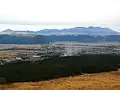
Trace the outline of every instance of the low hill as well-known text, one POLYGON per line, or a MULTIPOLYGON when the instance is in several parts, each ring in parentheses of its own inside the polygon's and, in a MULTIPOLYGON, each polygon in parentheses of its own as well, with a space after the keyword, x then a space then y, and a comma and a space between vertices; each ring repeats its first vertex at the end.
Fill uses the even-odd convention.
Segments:
POLYGON ((119 69, 120 67, 120 56, 118 55, 83 55, 79 56, 73 56, 61 57, 55 56, 51 58, 33 62, 31 61, 22 61, 16 60, 18 61, 12 61, 3 65, 0 65, 0 77, 3 77, 7 79, 7 82, 5 83, 20 82, 39 81, 42 80, 48 80, 56 78, 72 76, 78 75, 82 75, 82 73, 97 73, 102 72, 115 71, 119 69))
POLYGON ((0 44, 47 44, 53 42, 70 42, 68 41, 73 42, 120 42, 120 35, 105 35, 101 36, 97 35, 98 36, 92 35, 51 35, 47 36, 41 35, 0 35, 0 44))

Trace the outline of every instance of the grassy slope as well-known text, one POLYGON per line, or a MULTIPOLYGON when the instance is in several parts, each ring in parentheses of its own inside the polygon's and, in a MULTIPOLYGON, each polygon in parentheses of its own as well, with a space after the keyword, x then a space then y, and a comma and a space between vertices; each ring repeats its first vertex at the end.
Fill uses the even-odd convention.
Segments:
POLYGON ((46 81, 33 82, 19 83, 15 83, 7 85, 2 85, 0 86, 0 90, 120 90, 120 71, 114 71, 114 72, 98 73, 91 75, 83 76, 79 76, 69 77, 57 79, 46 81))

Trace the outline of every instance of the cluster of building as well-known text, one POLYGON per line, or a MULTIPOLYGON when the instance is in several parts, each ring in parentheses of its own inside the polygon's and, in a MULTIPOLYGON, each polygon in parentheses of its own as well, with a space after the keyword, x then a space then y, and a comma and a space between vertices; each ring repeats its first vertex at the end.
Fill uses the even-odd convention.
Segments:
POLYGON ((96 54, 94 55, 105 54, 113 54, 120 55, 120 47, 118 46, 110 45, 106 46, 108 45, 86 45, 74 44, 70 43, 72 44, 57 44, 45 45, 39 49, 34 52, 24 54, 22 53, 18 55, 14 56, 11 58, 5 58, 1 60, 0 61, 0 65, 5 65, 3 64, 11 62, 26 61, 35 61, 42 60, 55 56, 63 56, 61 57, 68 56, 78 56, 84 54, 92 54, 90 55, 94 54, 92 55, 96 54))

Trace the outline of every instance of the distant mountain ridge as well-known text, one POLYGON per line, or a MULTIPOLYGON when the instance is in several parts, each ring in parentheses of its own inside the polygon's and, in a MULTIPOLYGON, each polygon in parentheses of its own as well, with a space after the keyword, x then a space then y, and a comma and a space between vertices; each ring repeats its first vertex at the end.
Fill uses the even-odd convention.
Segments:
POLYGON ((120 35, 120 33, 113 30, 109 28, 94 27, 91 26, 87 28, 85 27, 77 27, 66 29, 45 29, 37 31, 29 31, 31 30, 24 31, 20 31, 8 29, 1 32, 0 33, 1 34, 26 34, 41 35, 120 35))
POLYGON ((0 33, 3 34, 34 34, 36 32, 32 31, 28 31, 30 30, 24 31, 20 31, 16 30, 18 31, 15 30, 7 29, 1 32, 0 33))
POLYGON ((30 30, 24 31, 19 31, 8 29, 1 32, 0 33, 0 44, 47 44, 53 42, 70 42, 68 41, 73 42, 85 42, 89 43, 94 42, 120 42, 120 33, 112 30, 108 28, 94 27, 87 27, 89 28, 81 27, 74 27, 76 28, 64 29, 60 29, 62 30, 56 29, 46 29, 38 31, 28 31, 30 30))

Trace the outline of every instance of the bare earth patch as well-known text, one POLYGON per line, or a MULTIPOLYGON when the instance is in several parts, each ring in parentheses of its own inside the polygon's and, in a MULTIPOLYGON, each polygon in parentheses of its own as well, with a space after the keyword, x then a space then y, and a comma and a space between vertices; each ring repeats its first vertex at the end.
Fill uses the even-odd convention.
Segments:
POLYGON ((112 71, 114 72, 98 73, 89 75, 81 76, 68 77, 57 79, 47 81, 31 82, 19 83, 15 83, 7 85, 0 85, 0 90, 120 90, 120 71, 112 71))

